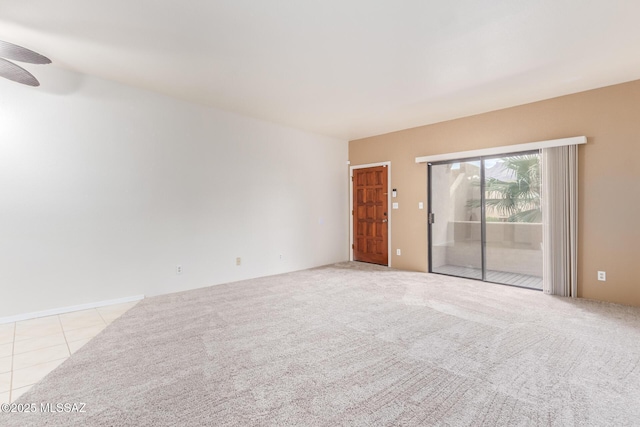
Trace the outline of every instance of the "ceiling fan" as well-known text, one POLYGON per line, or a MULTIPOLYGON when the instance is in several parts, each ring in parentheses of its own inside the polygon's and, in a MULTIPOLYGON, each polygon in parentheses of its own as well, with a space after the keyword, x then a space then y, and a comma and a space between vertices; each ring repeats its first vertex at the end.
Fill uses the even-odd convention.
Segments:
POLYGON ((19 83, 31 86, 40 86, 39 81, 30 73, 16 64, 7 59, 33 64, 48 64, 52 61, 44 56, 30 50, 5 41, 0 40, 0 76, 19 83))

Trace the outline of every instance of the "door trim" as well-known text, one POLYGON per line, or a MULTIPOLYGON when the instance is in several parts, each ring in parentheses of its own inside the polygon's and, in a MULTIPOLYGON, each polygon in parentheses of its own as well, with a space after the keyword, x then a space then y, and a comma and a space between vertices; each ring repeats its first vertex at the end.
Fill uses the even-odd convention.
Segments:
POLYGON ((388 217, 387 228, 388 250, 388 261, 387 266, 391 267, 392 254, 391 249, 391 245, 392 237, 391 233, 392 213, 391 190, 392 186, 391 181, 391 161, 384 161, 386 162, 373 163, 351 166, 350 165, 349 177, 350 182, 349 189, 349 228, 350 234, 349 245, 350 261, 354 261, 353 246, 354 242, 353 237, 354 230, 353 229, 353 170, 381 166, 386 166, 387 170, 387 182, 388 186, 387 191, 387 207, 388 217))

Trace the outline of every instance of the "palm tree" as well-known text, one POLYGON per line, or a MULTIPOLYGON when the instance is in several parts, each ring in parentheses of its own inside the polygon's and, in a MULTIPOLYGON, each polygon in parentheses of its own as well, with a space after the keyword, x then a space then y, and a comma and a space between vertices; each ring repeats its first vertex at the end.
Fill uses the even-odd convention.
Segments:
MULTIPOLYGON (((538 154, 528 154, 501 158, 499 164, 502 170, 503 179, 492 177, 485 179, 485 204, 487 208, 491 208, 500 215, 507 217, 506 222, 542 222, 542 215, 540 201, 540 163, 538 154)), ((474 199, 467 202, 467 207, 474 208, 480 207, 480 200, 474 199)), ((475 181, 475 185, 479 185, 479 181, 475 181)))

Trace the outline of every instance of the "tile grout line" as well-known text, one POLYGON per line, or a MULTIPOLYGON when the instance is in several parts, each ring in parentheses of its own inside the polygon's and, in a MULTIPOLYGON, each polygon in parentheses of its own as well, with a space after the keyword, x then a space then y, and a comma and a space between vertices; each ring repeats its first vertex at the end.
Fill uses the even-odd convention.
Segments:
POLYGON ((13 325, 13 337, 11 355, 11 372, 9 386, 9 403, 12 403, 13 378, 14 372, 15 346, 16 336, 17 322, 14 322, 13 325))
MULTIPOLYGON (((60 317, 59 319, 65 340, 69 352, 69 356, 67 357, 71 357, 72 353, 70 347, 70 343, 65 332, 65 329, 63 324, 62 323, 60 317)), ((104 324, 99 326, 104 326, 106 327, 108 325, 100 313, 97 309, 98 308, 94 308, 90 310, 95 310, 103 323, 104 324)), ((92 327, 98 325, 94 325, 87 327, 83 327, 72 329, 69 330, 75 330, 82 329, 92 327)), ((94 335, 88 338, 90 340, 92 339, 96 336, 94 335)), ((87 311, 89 310, 85 310, 83 311, 87 311)), ((79 341, 81 340, 77 340, 75 341, 79 341)), ((87 338, 82 338, 85 339, 87 338)))
MULTIPOLYGON (((51 344, 53 345, 48 345, 44 347, 34 348, 36 349, 31 349, 27 351, 23 351, 20 353, 16 353, 16 355, 21 355, 26 353, 35 352, 37 351, 49 349, 49 348, 58 346, 63 344, 51 344)), ((66 337, 65 340, 66 342, 66 337)))
MULTIPOLYGON (((61 361, 66 361, 69 357, 70 356, 65 356, 65 357, 47 361, 48 362, 43 362, 23 368, 22 368, 18 370, 23 370, 32 369, 32 368, 41 366, 49 363, 61 361)), ((30 384, 22 385, 22 386, 15 389, 16 390, 27 387, 32 387, 39 383, 43 378, 51 372, 51 369, 48 373, 43 376, 41 376, 34 382, 30 384)), ((60 365, 58 363, 58 365, 56 367, 60 365)))
POLYGON ((96 311, 104 323, 106 327, 107 323, 106 321, 100 312, 96 307, 95 309, 96 311))
POLYGON ((71 353, 69 343, 66 335, 65 330, 59 315, 57 315, 61 328, 63 336, 65 340, 65 344, 66 344, 69 355, 68 357, 72 356, 71 355, 71 353))

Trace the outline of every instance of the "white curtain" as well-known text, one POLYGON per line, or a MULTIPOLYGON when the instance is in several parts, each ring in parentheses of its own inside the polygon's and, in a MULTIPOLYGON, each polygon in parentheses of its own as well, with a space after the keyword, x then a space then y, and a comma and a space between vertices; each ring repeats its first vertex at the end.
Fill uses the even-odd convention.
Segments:
POLYGON ((546 294, 577 297, 577 251, 578 211, 577 177, 578 169, 577 158, 578 148, 576 144, 566 146, 542 149, 542 164, 543 234, 543 289, 546 294))

